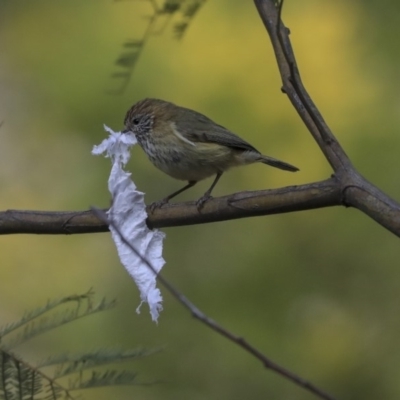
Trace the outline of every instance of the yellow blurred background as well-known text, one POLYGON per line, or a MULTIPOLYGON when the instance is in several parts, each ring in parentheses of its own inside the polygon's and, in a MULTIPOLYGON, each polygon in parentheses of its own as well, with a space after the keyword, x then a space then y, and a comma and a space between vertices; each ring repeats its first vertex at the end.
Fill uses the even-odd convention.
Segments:
MULTIPOLYGON (((121 130, 125 112, 133 103, 145 97, 162 98, 203 113, 245 138, 262 152, 300 167, 300 173, 290 174, 260 165, 233 170, 222 177, 214 195, 306 183, 328 178, 331 169, 280 88, 280 78, 267 34, 252 1, 224 0, 206 2, 180 41, 175 40, 171 26, 161 34, 149 36, 124 93, 111 95, 122 83, 111 75, 124 69, 115 65, 126 41, 142 37, 153 9, 147 1, 44 0, 11 2, 0 2, 0 122, 0 178, 1 186, 0 209, 84 210, 93 205, 107 208, 110 198, 107 188, 110 160, 92 156, 90 150, 106 136, 102 124, 121 130)), ((166 229, 164 275, 208 315, 257 346, 271 358, 342 399, 399 399, 400 391, 399 243, 397 238, 355 209, 334 208, 197 226, 166 229)), ((42 305, 47 299, 82 292, 93 286, 99 296, 118 297, 118 308, 48 334, 25 345, 22 353, 35 361, 61 351, 82 351, 105 347, 164 347, 164 351, 131 365, 142 381, 161 380, 156 386, 98 389, 83 394, 85 399, 282 399, 312 399, 312 395, 266 370, 258 362, 190 317, 163 288, 164 308, 158 326, 152 323, 145 306, 140 316, 134 312, 140 300, 135 285, 119 262, 109 234, 54 236, 15 235, 1 237, 0 326, 20 317, 25 310, 42 305)), ((303 81, 324 117, 360 172, 391 196, 400 200, 400 190, 396 171, 399 167, 400 51, 395 39, 400 35, 400 4, 395 2, 306 0, 299 2, 286 1, 283 17, 291 36, 303 81)), ((128 167, 139 189, 146 193, 147 203, 159 199, 182 185, 156 170, 137 146, 128 167)), ((197 199, 212 181, 206 181, 178 198, 197 199)))

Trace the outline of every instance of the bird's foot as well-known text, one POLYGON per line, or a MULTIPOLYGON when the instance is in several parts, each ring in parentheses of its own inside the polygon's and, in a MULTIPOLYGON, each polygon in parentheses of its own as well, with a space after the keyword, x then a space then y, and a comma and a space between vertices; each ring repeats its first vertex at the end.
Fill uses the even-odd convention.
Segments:
POLYGON ((164 199, 154 202, 149 205, 149 209, 152 215, 154 212, 157 208, 161 208, 166 204, 167 204, 169 200, 168 198, 164 198, 164 199))
POLYGON ((196 206, 199 212, 202 208, 203 208, 205 203, 211 199, 212 199, 212 196, 210 194, 206 193, 200 198, 196 201, 196 206))

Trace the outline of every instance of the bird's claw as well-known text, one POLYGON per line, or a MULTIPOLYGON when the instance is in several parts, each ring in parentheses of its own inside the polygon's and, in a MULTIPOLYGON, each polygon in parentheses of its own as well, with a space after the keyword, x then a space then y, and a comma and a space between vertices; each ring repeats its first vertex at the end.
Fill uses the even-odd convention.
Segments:
MULTIPOLYGON (((154 212, 157 208, 161 208, 170 201, 166 198, 152 203, 148 206, 150 213, 154 213, 154 212)), ((202 208, 203 208, 205 203, 211 199, 213 198, 210 194, 206 194, 199 198, 196 202, 196 206, 199 212, 202 208)))
POLYGON ((149 209, 151 213, 152 215, 156 209, 159 208, 163 207, 164 205, 168 203, 168 199, 162 199, 162 200, 154 202, 149 205, 149 209))
POLYGON ((196 206, 199 212, 202 208, 203 208, 205 203, 211 199, 212 199, 212 196, 210 194, 206 194, 204 195, 196 201, 196 206))

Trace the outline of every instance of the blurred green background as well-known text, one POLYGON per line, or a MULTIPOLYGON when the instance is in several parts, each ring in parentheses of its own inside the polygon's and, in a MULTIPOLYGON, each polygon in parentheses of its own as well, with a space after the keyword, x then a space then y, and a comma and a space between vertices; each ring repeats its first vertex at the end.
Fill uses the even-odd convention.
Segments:
MULTIPOLYGON (((126 40, 141 38, 152 10, 146 1, 44 0, 11 2, 0 0, 0 120, 4 122, 0 130, 0 209, 83 210, 92 205, 107 207, 110 199, 107 189, 110 160, 90 155, 92 147, 104 138, 103 123, 119 131, 127 108, 143 97, 158 97, 198 110, 244 137, 264 153, 292 163, 302 170, 294 175, 259 165, 233 170, 223 176, 214 195, 306 183, 327 178, 332 171, 280 88, 281 84, 268 36, 251 1, 211 0, 205 3, 181 41, 176 41, 170 28, 148 40, 125 91, 119 95, 108 94, 120 87, 122 81, 110 76, 123 69, 115 65, 126 40)), ((271 358, 342 399, 400 399, 399 239, 355 209, 332 208, 207 225, 166 229, 164 275, 211 317, 251 342, 271 358)), ((16 319, 26 310, 43 304, 47 299, 84 291, 93 286, 100 296, 117 297, 120 305, 113 311, 90 317, 28 343, 20 350, 28 359, 37 360, 61 351, 84 351, 106 346, 164 346, 164 351, 131 365, 142 381, 163 381, 156 386, 98 389, 83 394, 86 399, 302 399, 314 397, 265 369, 256 360, 192 319, 163 288, 164 308, 158 326, 152 323, 145 306, 140 316, 135 312, 139 299, 136 287, 119 262, 109 234, 64 236, 5 236, 1 238, 0 325, 16 319)), ((291 36, 304 83, 332 129, 361 173, 394 198, 400 199, 400 189, 396 171, 399 167, 400 55, 400 3, 380 0, 287 1, 283 15, 291 36)), ((179 188, 180 184, 155 169, 137 146, 128 167, 149 203, 179 188)), ((212 181, 203 182, 179 199, 196 199, 212 181)))

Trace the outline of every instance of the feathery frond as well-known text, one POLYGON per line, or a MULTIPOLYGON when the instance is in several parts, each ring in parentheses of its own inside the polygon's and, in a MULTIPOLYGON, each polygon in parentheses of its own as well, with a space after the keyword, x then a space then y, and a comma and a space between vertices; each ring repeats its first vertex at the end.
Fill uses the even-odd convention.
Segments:
POLYGON ((107 93, 114 94, 121 94, 125 89, 129 83, 134 69, 145 46, 151 36, 160 35, 165 32, 173 19, 177 20, 173 23, 171 31, 176 39, 182 39, 193 19, 207 0, 164 0, 160 6, 156 0, 146 0, 151 7, 151 15, 147 18, 148 22, 140 38, 130 39, 122 43, 123 51, 116 59, 115 63, 118 68, 122 68, 122 71, 118 71, 111 74, 112 79, 117 79, 120 83, 116 89, 110 90, 107 93))
POLYGON ((34 366, 30 364, 10 349, 40 334, 68 323, 101 311, 107 310, 115 305, 115 300, 109 301, 103 298, 99 303, 94 304, 93 300, 94 292, 90 289, 87 293, 65 297, 49 301, 43 306, 25 313, 22 318, 0 329, 1 336, 0 349, 0 399, 9 400, 55 400, 62 399, 77 400, 79 395, 72 395, 71 391, 107 386, 144 384, 137 382, 137 373, 121 369, 98 371, 92 368, 100 368, 107 365, 142 358, 150 355, 160 350, 149 350, 141 348, 128 350, 116 349, 101 349, 81 354, 72 354, 66 353, 49 357, 45 361, 34 366), (20 333, 16 333, 14 338, 10 339, 7 335, 14 334, 17 329, 23 329, 20 333), (68 308, 60 311, 56 308, 64 306, 68 308), (43 368, 50 369, 51 372, 43 372, 43 368), (69 307, 70 302, 76 303, 74 307, 69 307), (69 376, 68 383, 65 377, 69 376))

